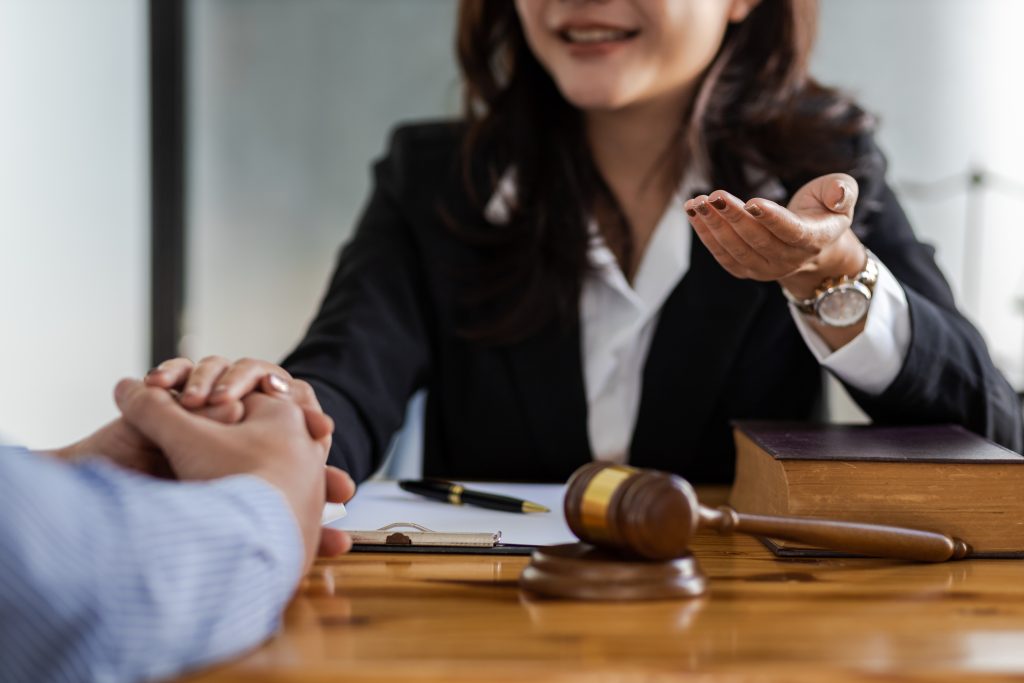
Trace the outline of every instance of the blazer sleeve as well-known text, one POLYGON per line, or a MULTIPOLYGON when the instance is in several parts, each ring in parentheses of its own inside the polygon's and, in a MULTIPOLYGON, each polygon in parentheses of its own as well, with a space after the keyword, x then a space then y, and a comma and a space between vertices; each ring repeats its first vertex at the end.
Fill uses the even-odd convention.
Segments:
POLYGON ((956 423, 1018 452, 1024 447, 1024 427, 1019 399, 1013 389, 995 366, 980 332, 957 310, 952 292, 935 261, 933 248, 916 240, 907 218, 890 187, 880 178, 861 187, 866 210, 854 224, 863 241, 893 273, 905 290, 911 320, 911 341, 904 363, 896 378, 880 395, 871 396, 847 385, 850 394, 874 421, 882 423, 956 423))
POLYGON ((281 363, 293 376, 310 382, 324 411, 335 420, 335 430, 328 462, 349 472, 356 481, 363 481, 379 466, 393 436, 402 423, 409 397, 425 383, 430 357, 427 308, 422 264, 409 222, 403 217, 398 167, 401 160, 395 150, 400 144, 393 140, 391 153, 374 167, 374 187, 351 241, 344 247, 316 317, 298 347, 281 363))

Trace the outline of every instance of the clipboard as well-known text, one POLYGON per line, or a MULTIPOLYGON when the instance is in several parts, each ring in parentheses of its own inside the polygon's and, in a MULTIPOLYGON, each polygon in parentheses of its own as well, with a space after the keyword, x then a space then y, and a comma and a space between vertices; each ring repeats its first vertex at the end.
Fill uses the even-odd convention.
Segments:
POLYGON ((370 481, 360 485, 355 496, 347 505, 347 516, 328 525, 351 534, 356 552, 530 555, 536 547, 575 541, 561 513, 564 484, 521 484, 465 483, 473 488, 535 501, 551 508, 551 513, 526 514, 494 511, 477 507, 452 505, 402 491, 394 481, 370 481))
POLYGON ((501 544, 501 531, 491 532, 458 532, 434 531, 416 523, 406 522, 396 522, 377 529, 368 531, 348 530, 353 542, 352 550, 356 552, 398 552, 530 555, 536 546, 501 544))

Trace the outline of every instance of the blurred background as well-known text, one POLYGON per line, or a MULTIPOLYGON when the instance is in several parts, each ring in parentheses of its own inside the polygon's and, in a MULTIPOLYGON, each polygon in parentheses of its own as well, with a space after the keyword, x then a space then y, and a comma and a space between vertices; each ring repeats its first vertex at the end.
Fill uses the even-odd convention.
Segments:
MULTIPOLYGON (((389 130, 400 120, 457 115, 459 93, 452 46, 455 0, 0 0, 0 433, 34 447, 62 445, 115 416, 110 390, 117 377, 144 373, 151 364, 151 282, 168 264, 183 263, 180 352, 196 358, 212 353, 279 360, 298 341, 317 306, 338 249, 349 235, 367 193, 370 162, 383 151, 389 130), (181 172, 186 239, 183 246, 152 239, 150 226, 177 220, 162 198, 151 194, 151 151, 172 148, 178 143, 161 99, 151 113, 151 85, 167 94, 168 84, 150 82, 151 40, 170 31, 182 39, 175 46, 183 72, 181 172), (180 8, 181 26, 151 22, 151 5, 180 8)), ((1024 385, 1024 98, 1017 71, 1024 62, 1024 3, 1014 0, 824 0, 813 71, 819 79, 851 93, 881 120, 880 143, 890 159, 890 176, 921 239, 931 243, 963 309, 982 330, 998 363, 1019 391, 1024 385)), ((859 412, 833 387, 833 414, 840 420, 861 420, 859 412)), ((403 443, 415 451, 415 424, 403 443)))

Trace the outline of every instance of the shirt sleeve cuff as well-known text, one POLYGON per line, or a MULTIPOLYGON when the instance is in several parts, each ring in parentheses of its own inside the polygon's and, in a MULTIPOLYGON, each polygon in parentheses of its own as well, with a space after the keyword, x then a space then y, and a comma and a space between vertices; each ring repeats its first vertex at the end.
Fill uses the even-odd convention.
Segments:
POLYGON ((879 263, 879 277, 874 289, 864 329, 859 335, 839 349, 833 351, 793 304, 789 305, 791 314, 805 342, 820 364, 845 383, 869 395, 879 396, 896 378, 907 355, 911 337, 909 307, 904 289, 884 264, 879 263))

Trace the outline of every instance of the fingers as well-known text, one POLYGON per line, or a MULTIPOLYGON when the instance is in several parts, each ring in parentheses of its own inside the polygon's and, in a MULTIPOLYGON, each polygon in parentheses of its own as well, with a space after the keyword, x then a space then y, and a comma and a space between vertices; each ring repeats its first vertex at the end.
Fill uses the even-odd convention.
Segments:
POLYGON ((685 208, 695 232, 719 263, 734 276, 763 281, 778 280, 803 270, 849 226, 858 191, 856 181, 846 174, 833 174, 817 178, 800 189, 786 208, 764 198, 756 198, 744 204, 728 192, 717 190, 709 195, 701 195, 686 202, 685 208))
POLYGON ((221 385, 221 378, 231 366, 231 361, 221 356, 210 356, 203 359, 195 366, 181 391, 180 398, 182 405, 191 408, 196 408, 207 403, 216 386, 221 385))
POLYGON ((185 445, 181 443, 197 434, 201 435, 206 432, 207 427, 216 424, 191 414, 183 409, 169 392, 161 388, 147 386, 141 381, 126 379, 118 383, 115 389, 115 400, 126 421, 166 453, 169 444, 185 445))
POLYGON ((166 361, 150 372, 145 381, 147 385, 167 389, 178 388, 180 404, 201 415, 229 425, 239 422, 245 414, 245 407, 239 400, 258 389, 267 394, 289 398, 302 408, 309 434, 329 449, 334 429, 334 421, 323 413, 312 387, 304 381, 294 379, 283 369, 269 362, 252 359, 243 359, 233 363, 220 356, 208 356, 195 365, 189 359, 179 358, 166 361), (203 408, 208 405, 216 410, 203 408))
POLYGON ((191 411, 195 414, 224 424, 235 424, 241 421, 244 416, 244 405, 239 401, 235 401, 230 403, 211 406, 207 406, 191 411))
POLYGON ((712 233, 711 229, 702 219, 711 215, 712 209, 707 204, 707 197, 702 195, 688 201, 683 205, 689 218, 691 225, 701 241, 724 269, 736 278, 746 278, 746 268, 732 256, 712 233))
POLYGON ((325 466, 326 501, 332 503, 343 503, 348 502, 355 493, 356 489, 356 485, 348 473, 338 468, 331 466, 325 466))
MULTIPOLYGON (((279 374, 275 372, 265 372, 257 377, 257 385, 264 393, 284 395, 292 395, 292 382, 285 379, 279 374)), ((299 402, 298 397, 294 397, 299 402)))
POLYGON ((808 253, 812 252, 811 245, 814 235, 804 221, 787 209, 770 200, 759 198, 751 199, 743 208, 743 211, 753 217, 757 222, 783 245, 796 248, 808 253))
POLYGON ((351 549, 352 545, 351 537, 345 532, 339 529, 328 527, 322 527, 317 555, 321 557, 333 557, 347 552, 351 549))
POLYGON ((332 436, 335 428, 334 422, 332 418, 319 410, 315 410, 307 408, 303 408, 303 412, 307 429, 311 437, 315 440, 320 441, 332 436))
MULTIPOLYGON (((765 205, 757 215, 750 209, 757 204, 744 205, 739 199, 724 191, 716 191, 709 198, 708 203, 718 217, 728 223, 749 250, 761 257, 761 261, 750 263, 751 268, 773 263, 789 249, 790 242, 782 239, 775 232, 784 217, 780 215, 782 208, 767 200, 763 200, 765 205)), ((798 230, 803 228, 797 224, 792 227, 798 230)))
POLYGON ((289 394, 254 392, 242 399, 245 414, 244 423, 267 421, 278 421, 277 430, 299 430, 301 425, 302 436, 318 443, 322 459, 326 461, 330 446, 330 437, 333 433, 334 424, 332 419, 318 410, 313 410, 300 406, 289 394))
POLYGON ((188 408, 199 408, 205 404, 214 384, 231 363, 221 356, 211 356, 203 359, 196 365, 186 358, 178 358, 165 361, 149 372, 145 378, 146 385, 166 389, 175 389, 179 391, 179 399, 182 405, 188 408))
POLYGON ((686 208, 691 224, 703 242, 729 272, 738 277, 752 278, 767 270, 771 264, 765 253, 778 240, 744 210, 742 203, 733 196, 722 191, 717 191, 710 196, 702 195, 686 203, 686 208))
POLYGON ((822 204, 830 210, 835 213, 851 216, 859 195, 859 186, 854 177, 841 173, 822 176, 820 186, 820 199, 822 204))
MULTIPOLYGON (((248 358, 233 362, 221 356, 209 356, 194 364, 184 357, 166 361, 150 371, 145 380, 148 385, 179 390, 181 404, 188 408, 195 409, 207 404, 215 405, 226 404, 239 400, 259 387, 264 377, 269 373, 273 373, 279 382, 287 383, 291 379, 287 371, 269 362, 248 358)), ((280 393, 287 393, 288 389, 280 384, 274 389, 280 393)))
MULTIPOLYGON (((322 411, 321 406, 311 385, 305 381, 292 379, 288 384, 290 392, 297 403, 304 408, 317 411, 322 411)), ((268 379, 268 384, 272 384, 272 380, 268 379)))
POLYGON ((148 372, 144 380, 147 385, 160 387, 166 389, 180 389, 191 374, 194 364, 188 358, 175 358, 163 362, 148 372))
POLYGON ((859 187, 854 177, 841 173, 835 173, 817 177, 808 182, 795 193, 789 203, 788 209, 806 222, 814 222, 827 233, 838 233, 850 225, 859 196, 859 187))
POLYGON ((213 388, 209 399, 211 403, 227 402, 240 399, 259 387, 265 379, 271 385, 263 387, 266 392, 275 391, 279 393, 288 393, 287 386, 291 377, 286 371, 275 364, 260 360, 246 358, 235 362, 220 376, 213 388))
POLYGON ((244 422, 285 419, 293 419, 298 423, 305 425, 304 410, 286 394, 253 392, 243 398, 242 402, 245 412, 244 422))
MULTIPOLYGON (((347 502, 354 494, 356 487, 350 476, 342 470, 328 465, 325 469, 326 502, 341 503, 347 502)), ((351 549, 351 538, 343 531, 329 527, 322 527, 321 535, 317 554, 322 557, 331 557, 347 552, 351 549)))
MULTIPOLYGON (((290 397, 293 401, 303 409, 308 432, 316 440, 328 440, 333 434, 335 426, 332 418, 324 414, 312 388, 307 382, 300 380, 285 380, 275 373, 269 373, 261 377, 259 386, 261 390, 268 394, 290 397)), ((326 446, 330 447, 329 440, 326 446)))

